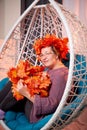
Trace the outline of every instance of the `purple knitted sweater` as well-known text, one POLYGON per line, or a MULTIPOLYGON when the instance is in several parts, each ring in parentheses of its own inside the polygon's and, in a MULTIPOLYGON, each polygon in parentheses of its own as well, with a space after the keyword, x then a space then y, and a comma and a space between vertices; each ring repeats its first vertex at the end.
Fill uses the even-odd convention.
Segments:
POLYGON ((30 115, 30 122, 32 123, 36 122, 40 119, 44 117, 44 116, 52 113, 55 112, 56 109, 60 101, 64 91, 66 85, 68 73, 68 68, 64 67, 62 68, 51 70, 49 70, 48 73, 50 77, 52 84, 49 92, 49 96, 47 97, 40 97, 39 95, 35 95, 35 99, 30 115))

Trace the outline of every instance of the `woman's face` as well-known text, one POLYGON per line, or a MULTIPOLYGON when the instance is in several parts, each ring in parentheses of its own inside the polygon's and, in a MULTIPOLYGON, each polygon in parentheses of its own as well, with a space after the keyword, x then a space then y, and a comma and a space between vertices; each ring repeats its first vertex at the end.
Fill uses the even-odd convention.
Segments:
POLYGON ((47 67, 51 69, 53 69, 55 66, 57 62, 58 57, 53 51, 51 47, 44 47, 46 48, 42 48, 41 51, 40 58, 42 63, 47 67))

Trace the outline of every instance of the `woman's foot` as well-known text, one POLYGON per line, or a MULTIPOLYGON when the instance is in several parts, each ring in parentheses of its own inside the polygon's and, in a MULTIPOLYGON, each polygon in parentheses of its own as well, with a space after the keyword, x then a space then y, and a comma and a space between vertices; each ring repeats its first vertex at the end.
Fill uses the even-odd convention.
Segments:
POLYGON ((0 109, 0 120, 4 119, 5 113, 4 111, 0 109))

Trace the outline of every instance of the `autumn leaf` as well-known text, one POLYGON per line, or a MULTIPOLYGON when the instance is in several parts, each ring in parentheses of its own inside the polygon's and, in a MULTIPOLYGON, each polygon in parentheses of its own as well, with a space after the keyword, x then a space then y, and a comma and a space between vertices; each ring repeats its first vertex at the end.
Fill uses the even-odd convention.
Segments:
POLYGON ((49 75, 48 76, 47 72, 42 71, 44 70, 44 66, 33 66, 28 62, 30 61, 25 60, 27 61, 21 61, 23 60, 19 61, 18 65, 17 66, 10 69, 7 74, 8 74, 9 79, 12 81, 12 91, 13 95, 16 99, 17 100, 22 100, 24 97, 20 94, 18 93, 16 88, 17 86, 18 81, 21 79, 22 79, 23 84, 27 85, 27 89, 31 96, 36 95, 34 94, 39 94, 41 97, 48 96, 50 85, 51 83, 49 75))

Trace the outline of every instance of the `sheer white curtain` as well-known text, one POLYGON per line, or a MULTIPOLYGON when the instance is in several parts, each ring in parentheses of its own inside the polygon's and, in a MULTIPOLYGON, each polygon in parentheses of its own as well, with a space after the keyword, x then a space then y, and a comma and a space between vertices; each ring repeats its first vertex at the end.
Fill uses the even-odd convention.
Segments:
POLYGON ((82 23, 87 27, 87 0, 63 0, 63 4, 66 9, 67 7, 67 10, 69 10, 77 15, 82 23))

